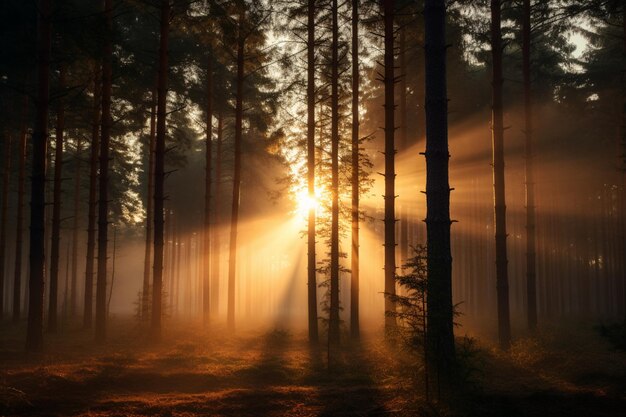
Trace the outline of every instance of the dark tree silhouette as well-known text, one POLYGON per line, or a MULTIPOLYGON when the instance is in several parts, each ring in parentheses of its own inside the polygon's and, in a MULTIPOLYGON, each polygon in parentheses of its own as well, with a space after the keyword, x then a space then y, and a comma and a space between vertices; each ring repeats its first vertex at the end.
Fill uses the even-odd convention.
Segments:
POLYGON ((351 182, 352 191, 351 210, 351 234, 352 238, 351 253, 350 322, 350 331, 352 339, 358 339, 360 335, 359 312, 359 190, 359 171, 360 167, 359 160, 359 84, 360 80, 359 75, 359 0, 352 0, 352 101, 351 160, 351 171, 352 175, 351 182))
POLYGON ((427 331, 431 360, 435 361, 439 369, 450 368, 454 362, 455 354, 453 327, 452 282, 452 262, 450 240, 450 188, 449 184, 448 109, 446 69, 446 8, 444 0, 426 0, 424 12, 425 19, 426 133, 426 190, 427 214, 426 218, 427 238, 427 331))
POLYGON ((95 61, 93 75, 93 92, 92 125, 89 166, 90 168, 89 177, 88 210, 87 240, 85 276, 83 326, 86 329, 91 328, 93 320, 93 290, 94 270, 96 243, 96 215, 97 205, 98 166, 100 143, 101 105, 102 101, 102 78, 101 63, 95 61))
POLYGON ((211 186, 212 142, 212 121, 213 117, 212 106, 213 98, 212 83, 213 77, 212 58, 210 55, 207 60, 206 101, 206 140, 205 163, 205 197, 204 218, 203 241, 204 252, 203 253, 203 284, 202 289, 203 299, 203 320, 205 325, 208 325, 210 317, 210 286, 211 264, 211 186))
POLYGON ((152 260, 153 231, 154 215, 153 211, 154 185, 154 157, 156 137, 157 85, 158 79, 155 79, 154 87, 151 93, 150 129, 148 141, 148 162, 146 210, 146 229, 144 255, 144 265, 142 291, 141 313, 143 321, 148 319, 150 299, 150 284, 152 260))
POLYGON ((112 78, 112 67, 113 51, 112 38, 113 0, 104 0, 104 11, 107 31, 103 44, 102 67, 102 103, 99 163, 98 220, 98 254, 97 265, 95 323, 95 337, 97 342, 102 343, 106 340, 106 301, 108 246, 108 201, 110 146, 111 129, 112 125, 111 104, 112 78))
POLYGON ((19 321, 21 313, 21 297, 22 275, 22 259, 24 227, 24 205, 25 183, 26 153, 27 128, 26 126, 29 107, 29 101, 28 96, 24 96, 21 120, 21 127, 19 147, 18 186, 17 216, 16 223, 14 280, 13 289, 13 296, 12 317, 14 324, 19 321))
POLYGON ((385 158, 385 164, 384 177, 385 181, 384 210, 384 236, 385 259, 384 264, 385 286, 385 331, 389 332, 395 328, 396 320, 394 313, 395 309, 395 303, 392 297, 395 295, 396 269, 395 257, 396 251, 395 229, 396 225, 395 210, 395 152, 395 83, 394 40, 395 36, 394 29, 394 10, 395 4, 394 0, 383 0, 384 28, 384 80, 385 140, 384 152, 385 158))
MULTIPOLYGON (((55 166, 54 171, 53 194, 52 233, 51 239, 50 260, 50 283, 48 317, 48 331, 55 334, 58 324, 58 280, 60 260, 60 243, 61 209, 62 185, 64 142, 65 108, 63 99, 59 98, 57 104, 57 117, 55 135, 55 166)), ((59 88, 62 95, 65 88, 66 78, 66 67, 62 63, 59 73, 59 88)))
POLYGON ((155 340, 159 340, 161 336, 162 318, 162 294, 163 272, 164 240, 164 206, 165 156, 167 87, 168 75, 168 47, 171 6, 169 0, 162 0, 160 7, 160 36, 157 97, 157 117, 155 159, 154 222, 154 248, 152 300, 151 337, 155 340))
POLYGON ((535 196, 534 189, 533 154, 533 122, 531 66, 531 5, 530 0, 523 0, 522 21, 522 45, 525 122, 524 130, 525 138, 525 164, 526 220, 526 268, 527 290, 527 323, 530 330, 536 329, 537 323, 536 267, 535 196))
POLYGON ((9 189, 9 183, 11 167, 11 150, 12 139, 11 135, 7 135, 4 139, 4 159, 3 163, 4 167, 2 177, 2 204, 0 210, 0 320, 4 319, 4 302, 5 272, 6 237, 7 216, 9 189))
MULTIPOLYGON (((315 145, 315 25, 315 0, 308 0, 307 21, 307 176, 308 194, 310 201, 315 201, 315 156, 316 152, 315 145)), ((318 331, 316 263, 316 214, 315 205, 310 206, 308 216, 307 241, 307 275, 308 297, 308 319, 309 339, 310 343, 317 343, 319 338, 318 331)))
POLYGON ((338 8, 337 0, 332 0, 331 12, 332 16, 331 71, 331 172, 332 179, 331 184, 332 201, 331 206, 331 235, 330 268, 330 300, 329 323, 329 345, 338 345, 340 341, 339 292, 339 139, 339 59, 338 55, 339 43, 338 8))
POLYGON ((509 348, 510 342, 509 299, 506 219, 504 160, 503 94, 502 89, 503 82, 502 63, 503 52, 501 22, 501 0, 491 0, 491 42, 492 64, 492 134, 494 197, 495 208, 494 212, 496 257, 496 276, 498 315, 498 325, 500 346, 504 349, 509 348))
POLYGON ((49 75, 51 44, 51 0, 39 0, 38 5, 37 73, 38 85, 36 104, 36 116, 32 139, 33 148, 31 192, 30 247, 30 270, 29 285, 28 322, 26 342, 26 350, 32 352, 41 351, 43 347, 44 274, 45 258, 44 240, 45 220, 45 185, 46 153, 48 137, 49 85, 49 75))

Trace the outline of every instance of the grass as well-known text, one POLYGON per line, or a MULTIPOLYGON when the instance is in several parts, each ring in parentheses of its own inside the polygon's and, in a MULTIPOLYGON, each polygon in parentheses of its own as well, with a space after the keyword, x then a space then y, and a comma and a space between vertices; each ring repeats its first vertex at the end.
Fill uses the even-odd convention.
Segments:
POLYGON ((78 330, 47 336, 46 353, 29 357, 21 352, 24 329, 4 325, 0 339, 0 415, 41 416, 351 416, 491 416, 505 417, 526 416, 620 416, 626 409, 626 356, 591 328, 546 328, 536 335, 515 341, 509 352, 501 352, 485 340, 459 349, 468 372, 463 383, 442 392, 441 401, 426 402, 423 394, 421 365, 415 357, 374 337, 366 338, 360 346, 346 346, 332 355, 332 369, 328 369, 325 349, 310 348, 303 334, 281 330, 259 331, 241 331, 229 338, 221 328, 211 332, 182 324, 171 325, 163 341, 154 347, 132 321, 117 320, 112 324, 106 346, 94 346, 90 335, 78 330))

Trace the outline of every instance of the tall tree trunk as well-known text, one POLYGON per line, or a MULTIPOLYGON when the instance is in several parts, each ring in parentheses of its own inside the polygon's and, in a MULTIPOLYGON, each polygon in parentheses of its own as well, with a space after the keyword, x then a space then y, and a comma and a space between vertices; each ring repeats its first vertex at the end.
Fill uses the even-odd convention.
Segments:
POLYGON ((74 191, 74 205, 73 222, 72 239, 71 280, 70 303, 69 313, 71 317, 75 317, 77 312, 77 292, 78 270, 78 248, 79 222, 81 195, 80 197, 81 174, 81 159, 82 143, 81 136, 79 136, 76 145, 76 157, 75 155, 76 165, 74 191))
POLYGON ((530 59, 531 47, 531 7, 530 0, 523 0, 523 45, 522 49, 523 57, 524 98, 525 110, 525 149, 526 169, 525 173, 526 179, 525 183, 526 199, 526 264, 527 286, 527 320, 529 329, 534 330, 537 325, 536 271, 535 198, 534 194, 533 153, 533 121, 531 79, 531 63, 530 59))
MULTIPOLYGON (((399 113, 399 147, 400 151, 406 151, 408 146, 407 139, 407 79, 406 70, 407 66, 406 57, 406 51, 407 47, 406 38, 406 27, 403 21, 400 29, 399 52, 398 63, 400 72, 399 77, 399 103, 398 107, 399 113)), ((406 264, 409 254, 409 237, 408 208, 409 210, 408 198, 405 198, 400 207, 400 228, 399 232, 400 236, 400 253, 401 267, 406 264)))
POLYGON ((211 248, 211 186, 212 142, 212 121, 213 117, 212 108, 212 80, 213 76, 212 71, 212 57, 209 56, 207 64, 207 91, 206 130, 206 139, 205 194, 204 220, 203 241, 204 252, 202 259, 203 259, 202 300, 203 321, 205 325, 208 325, 210 317, 210 302, 211 248))
POLYGON ((44 274, 45 258, 44 240, 45 218, 45 185, 46 153, 48 137, 49 85, 49 74, 51 43, 51 0, 38 0, 38 30, 37 51, 38 87, 36 103, 36 118, 32 138, 33 149, 31 195, 30 248, 30 263, 28 319, 26 346, 27 351, 41 351, 43 347, 44 274))
POLYGON ((101 105, 102 86, 101 71, 101 64, 97 62, 94 65, 94 82, 92 120, 92 134, 90 154, 89 192, 88 197, 88 215, 87 238, 86 257, 85 280, 83 312, 83 328, 88 329, 92 327, 93 309, 93 285, 96 239, 96 215, 97 201, 96 197, 98 178, 98 165, 100 141, 101 105))
POLYGON ((99 188, 98 211, 98 253, 97 266, 95 336, 97 342, 102 343, 106 340, 106 304, 108 229, 108 196, 110 141, 110 132, 112 123, 111 108, 112 73, 112 29, 113 0, 105 0, 104 6, 107 29, 104 42, 102 66, 102 107, 99 164, 99 188))
POLYGON ((351 274, 350 309, 350 329, 352 338, 357 340, 360 336, 359 309, 359 212, 359 141, 359 85, 360 81, 359 74, 359 32, 358 28, 359 24, 359 0, 352 0, 352 133, 351 144, 352 158, 351 162, 352 166, 352 192, 351 223, 352 227, 351 232, 352 239, 351 254, 351 274))
POLYGON ((235 128, 233 190, 231 214, 231 222, 230 235, 228 287, 227 325, 230 330, 233 330, 235 325, 235 283, 237 260, 237 233, 239 210, 240 189, 241 177, 241 152, 243 112, 243 93, 244 71, 244 44, 243 25, 245 18, 245 11, 243 2, 239 4, 240 9, 237 48, 237 68, 236 91, 235 128))
MULTIPOLYGON (((65 113, 64 102, 62 98, 58 98, 55 146, 54 185, 53 198, 52 230, 51 245, 50 274, 50 286, 48 312, 48 330, 52 333, 56 333, 58 324, 58 280, 60 261, 60 236, 62 185, 63 153, 64 143, 64 133, 65 113)), ((61 64, 59 79, 59 87, 62 92, 65 88, 66 69, 64 64, 61 64)))
POLYGON ((496 275, 499 341, 501 348, 505 349, 509 347, 511 338, 510 331, 507 245, 505 191, 504 160, 503 96, 502 87, 503 83, 502 64, 503 48, 501 30, 501 0, 491 0, 491 38, 492 60, 492 128, 494 201, 495 205, 494 212, 496 255, 496 275))
POLYGON ((141 317, 143 321, 148 319, 150 299, 150 287, 153 235, 153 219, 154 215, 153 210, 154 184, 154 158, 156 135, 156 124, 157 90, 158 75, 152 92, 151 103, 150 130, 148 148, 148 175, 147 173, 148 186, 146 204, 146 230, 144 254, 144 265, 141 306, 141 317))
POLYGON ((154 226, 154 248, 153 289, 151 331, 153 340, 157 341, 161 338, 163 265, 164 245, 164 204, 165 196, 164 192, 165 168, 166 110, 167 95, 169 23, 171 7, 169 0, 161 0, 159 63, 158 85, 157 122, 155 157, 154 226))
MULTIPOLYGON (((308 0, 307 43, 307 169, 308 195, 310 202, 315 202, 315 190, 315 0, 308 0)), ((308 299, 308 319, 309 341, 316 344, 319 340, 318 330, 317 299, 316 260, 316 208, 314 203, 309 206, 307 238, 307 277, 308 299)))
POLYGON ((332 0, 332 18, 331 85, 331 159, 332 183, 331 188, 332 196, 331 219, 331 247, 330 270, 330 300, 329 323, 329 345, 338 345, 340 341, 339 304, 339 162, 339 89, 339 67, 338 50, 339 46, 338 9, 337 0, 332 0))
POLYGON ((394 0, 383 0, 384 26, 384 73, 385 95, 384 107, 385 111, 385 145, 384 149, 385 161, 384 231, 384 242, 385 254, 384 258, 385 292, 385 331, 388 332, 395 328, 395 304, 391 297, 395 292, 395 277, 396 269, 395 258, 396 250, 395 227, 396 222, 395 215, 395 121, 395 97, 394 90, 395 86, 394 61, 394 0))
POLYGON ((0 322, 4 317, 4 301, 5 271, 6 236, 7 212, 8 207, 9 185, 11 158, 11 149, 12 137, 8 134, 3 141, 5 141, 4 152, 4 164, 2 184, 2 205, 0 211, 0 322))
POLYGON ((221 213, 220 206, 222 195, 222 151, 223 129, 223 117, 221 111, 218 114, 217 138, 215 162, 216 167, 215 172, 215 194, 213 216, 214 214, 214 226, 212 230, 213 234, 213 245, 211 266, 212 270, 211 277, 211 287, 210 291, 211 295, 211 316, 217 317, 219 310, 219 295, 220 273, 221 246, 220 242, 221 232, 221 213))
POLYGON ((424 12, 425 19, 426 119, 426 190, 427 212, 426 220, 427 236, 427 330, 430 353, 429 357, 435 361, 439 369, 448 369, 454 361, 455 352, 453 328, 452 281, 452 264, 450 234, 450 201, 448 131, 447 113, 448 109, 446 71, 446 38, 445 34, 446 8, 444 0, 426 0, 424 12))
POLYGON ((25 170, 26 154, 27 126, 27 119, 29 103, 27 95, 24 99, 22 112, 19 151, 18 186, 17 218, 16 223, 16 241, 15 256, 14 275, 12 317, 14 323, 19 322, 21 311, 21 292, 22 270, 23 231, 24 213, 25 170))

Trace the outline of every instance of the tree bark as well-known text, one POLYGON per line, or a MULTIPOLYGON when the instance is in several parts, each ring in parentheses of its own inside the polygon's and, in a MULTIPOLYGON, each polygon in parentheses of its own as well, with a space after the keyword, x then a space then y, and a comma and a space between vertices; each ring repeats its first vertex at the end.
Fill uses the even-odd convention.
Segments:
POLYGON ((207 63, 207 99, 206 122, 206 139, 205 196, 204 219, 203 242, 204 249, 203 258, 203 284, 202 288, 203 300, 202 306, 203 312, 203 321, 205 326, 209 324, 210 316, 210 287, 211 265, 211 186, 212 142, 212 121, 213 117, 212 106, 212 80, 213 76, 212 71, 212 57, 209 56, 207 63))
POLYGON ((155 157, 154 226, 154 251, 152 303, 151 335, 154 341, 160 340, 162 328, 162 296, 164 241, 164 204, 165 196, 164 192, 165 166, 166 112, 168 74, 168 51, 169 25, 171 9, 170 0, 161 0, 159 63, 157 113, 157 123, 155 157))
POLYGON ((496 275, 498 318, 499 341, 502 349, 509 349, 511 336, 510 332, 508 270, 507 247, 505 188, 503 101, 502 84, 503 86, 502 63, 503 50, 501 28, 501 0, 491 0, 491 38, 492 60, 492 133, 494 200, 494 213, 496 252, 496 275))
POLYGON ((385 165, 384 227, 385 233, 384 247, 385 302, 385 330, 387 334, 395 328, 395 304, 391 298, 395 293, 396 259, 396 246, 395 227, 396 223, 395 212, 395 152, 395 111, 394 36, 394 0, 383 0, 384 26, 384 74, 385 96, 384 106, 385 114, 385 145, 384 149, 385 165))
MULTIPOLYGON (((406 151, 408 147, 407 138, 407 82, 406 67, 407 69, 406 54, 407 45, 406 38, 406 27, 404 21, 400 29, 399 52, 398 63, 400 72, 399 77, 399 103, 398 107, 399 113, 399 147, 400 151, 406 151)), ((408 199, 405 199, 403 203, 400 195, 400 228, 399 232, 400 236, 400 253, 401 267, 406 264, 409 257, 409 235, 408 210, 409 208, 408 199)))
POLYGON ((142 320, 147 320, 150 309, 150 287, 153 235, 153 219, 154 215, 153 211, 154 185, 154 158, 156 135, 156 125, 157 89, 158 76, 157 75, 152 93, 151 102, 150 129, 148 148, 148 176, 147 174, 148 186, 146 204, 146 230, 144 254, 144 267, 142 291, 141 314, 142 320))
MULTIPOLYGON (((308 0, 307 43, 307 169, 308 195, 310 202, 315 201, 315 87, 315 0, 308 0)), ((316 263, 316 209, 315 204, 310 204, 308 216, 307 243, 307 277, 308 299, 308 320, 309 342, 318 344, 319 338, 318 329, 316 263)))
POLYGON ((525 156, 526 164, 525 168, 526 214, 526 265, 527 287, 527 323, 530 330, 534 330, 537 325, 536 271, 536 232, 534 183, 533 162, 533 120, 530 52, 531 54, 531 7, 530 0, 523 0, 523 34, 523 45, 522 49, 523 55, 524 103, 525 111, 525 156))
POLYGON ((43 326, 45 257, 44 240, 45 218, 45 185, 46 153, 48 137, 49 85, 49 74, 51 43, 51 0, 38 0, 38 38, 37 43, 38 69, 38 87, 36 103, 36 116, 35 125, 32 137, 33 149, 31 195, 30 248, 29 307, 27 333, 26 342, 26 350, 31 352, 43 350, 43 326))
POLYGON ((243 93, 244 71, 244 44, 243 25, 245 18, 245 14, 244 3, 239 5, 240 9, 237 48, 237 67, 236 92, 234 161, 233 186, 233 194, 232 198, 229 259, 227 321, 228 330, 234 330, 235 324, 235 283, 237 260, 237 233, 239 210, 240 189, 241 177, 241 148, 243 123, 243 93))
POLYGON ((101 65, 97 61, 94 65, 94 80, 93 103, 92 128, 92 136, 90 154, 90 163, 88 205, 88 215, 87 238, 86 257, 85 280, 84 297, 83 328, 87 329, 91 328, 93 319, 93 286, 96 238, 96 216, 97 202, 96 198, 98 178, 98 165, 100 141, 101 105, 102 92, 101 65))
POLYGON ((212 270, 211 283, 211 316, 217 317, 219 310, 219 295, 220 273, 221 247, 220 241, 221 233, 221 215, 220 206, 222 195, 222 152, 223 130, 223 117, 220 111, 218 115, 217 137, 215 163, 216 167, 215 172, 215 194, 213 216, 214 214, 214 227, 212 228, 213 236, 213 245, 211 266, 212 270))
POLYGON ((339 68, 338 50, 339 46, 338 9, 337 0, 332 0, 332 24, 331 69, 331 172, 332 178, 331 191, 332 195, 331 214, 331 247, 330 270, 330 300, 329 323, 329 345, 339 345, 340 339, 339 304, 339 165, 338 161, 339 141, 339 68))
MULTIPOLYGON (((60 260, 60 234, 61 212, 62 177, 63 161, 64 135, 65 111, 63 98, 58 98, 55 146, 55 153, 53 203, 52 226, 50 270, 50 286, 48 312, 48 331, 52 333, 56 333, 58 324, 58 280, 60 260)), ((59 79, 59 87, 62 92, 65 88, 66 69, 64 64, 61 64, 59 79)))
POLYGON ((450 206, 448 124, 447 118, 448 108, 446 72, 446 8, 444 0, 426 0, 424 13, 425 17, 425 57, 426 81, 425 85, 426 111, 426 190, 427 212, 426 218, 427 240, 427 327, 429 356, 437 365, 438 369, 450 369, 455 359, 455 352, 453 328, 452 281, 452 260, 450 243, 450 206))
POLYGON ((107 31, 104 44, 102 66, 102 107, 99 164, 99 188, 98 211, 98 247, 96 293, 96 299, 95 338, 98 343, 103 343, 106 339, 106 298, 107 276, 108 222, 108 188, 109 178, 110 132, 112 123, 111 108, 112 73, 112 61, 113 57, 112 48, 112 29, 113 0, 104 0, 104 8, 107 31))
POLYGON ((24 96, 21 124, 21 128, 19 148, 18 188, 17 216, 16 225, 16 246, 15 253, 14 276, 13 295, 12 318, 14 323, 19 322, 21 311, 21 292, 22 270, 23 231, 24 215, 24 202, 25 180, 26 147, 27 133, 27 119, 29 103, 28 96, 24 96))
POLYGON ((11 165, 11 149, 12 137, 8 134, 5 138, 4 155, 4 164, 2 184, 2 205, 0 211, 0 320, 4 319, 4 301, 5 271, 6 238, 7 215, 9 191, 9 184, 11 165))
POLYGON ((79 226, 80 204, 81 198, 80 194, 81 174, 81 158, 80 154, 82 150, 82 143, 81 136, 78 136, 76 147, 76 154, 75 158, 76 162, 76 166, 74 190, 74 206, 73 221, 72 240, 71 271, 70 304, 69 312, 71 317, 75 317, 77 312, 77 298, 78 264, 78 242, 79 226))
POLYGON ((359 71, 359 32, 358 28, 359 22, 359 0, 352 0, 352 133, 351 143, 352 151, 352 158, 351 162, 352 166, 352 190, 351 225, 352 229, 351 264, 350 316, 350 330, 352 339, 359 339, 360 335, 359 310, 359 283, 360 279, 359 268, 359 190, 360 183, 359 172, 359 91, 360 84, 359 71))

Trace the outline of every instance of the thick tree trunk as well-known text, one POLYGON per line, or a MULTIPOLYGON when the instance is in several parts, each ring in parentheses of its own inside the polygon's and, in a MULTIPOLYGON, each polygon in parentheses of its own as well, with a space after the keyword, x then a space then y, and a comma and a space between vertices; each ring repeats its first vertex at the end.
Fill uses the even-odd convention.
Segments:
POLYGON ((70 303, 69 312, 71 317, 75 317, 77 312, 77 295, 78 273, 78 248, 80 205, 81 200, 80 195, 81 173, 81 161, 82 141, 79 135, 76 145, 76 152, 75 159, 76 163, 74 191, 74 204, 72 238, 71 271, 70 303))
MULTIPOLYGON (((315 0, 308 0, 307 43, 307 171, 308 195, 310 202, 315 202, 315 0)), ((309 341, 315 343, 319 342, 317 304, 316 255, 316 208, 314 203, 309 206, 307 238, 307 277, 308 299, 308 319, 309 341)))
POLYGON ((44 240, 45 218, 45 185, 46 153, 48 137, 49 85, 49 74, 51 43, 51 0, 38 0, 38 38, 37 42, 38 70, 38 89, 36 103, 36 118, 32 139, 33 149, 31 195, 30 248, 30 263, 28 321, 26 344, 26 351, 41 351, 43 347, 44 274, 45 258, 44 240))
POLYGON ((211 277, 211 287, 210 291, 211 295, 211 313, 212 317, 217 317, 219 310, 220 270, 221 250, 221 245, 220 241, 221 233, 221 212, 220 207, 222 196, 222 152, 223 130, 223 117, 221 111, 218 115, 217 137, 215 163, 215 194, 213 216, 214 214, 214 221, 212 230, 213 234, 213 245, 211 266, 212 270, 211 277))
POLYGON ((523 45, 522 49, 523 57, 524 98, 525 110, 525 149, 526 169, 525 173, 526 209, 526 265, 527 287, 527 323, 530 330, 534 330, 537 325, 536 269, 536 258, 535 207, 533 161, 533 119, 531 81, 531 64, 530 60, 531 46, 531 7, 530 0, 523 0, 523 45))
POLYGON ((360 335, 359 310, 359 206, 359 168, 359 85, 360 81, 359 74, 359 32, 358 28, 359 24, 359 0, 352 0, 352 133, 351 144, 352 158, 351 162, 352 176, 352 181, 351 234, 352 238, 351 253, 351 279, 350 302, 350 331, 352 339, 358 339, 360 335))
POLYGON ((329 345, 338 345, 340 341, 339 294, 339 161, 339 88, 339 69, 338 50, 339 46, 338 7, 337 0, 332 0, 332 29, 331 74, 331 169, 332 180, 331 188, 332 196, 331 219, 330 288, 329 337, 329 345))
POLYGON ((19 147, 18 187, 17 215, 16 226, 16 244, 15 253, 14 276, 13 295, 12 318, 14 323, 19 322, 21 311, 21 293, 22 271, 23 230, 24 216, 24 202, 25 180, 26 147, 27 133, 27 117, 29 104, 28 97, 25 95, 22 112, 21 127, 19 147))
POLYGON ((8 134, 3 141, 5 141, 4 152, 4 164, 2 184, 2 205, 0 211, 0 322, 4 317, 4 302, 5 272, 6 235, 7 216, 9 189, 9 183, 11 167, 11 149, 12 137, 8 134))
POLYGON ((98 343, 103 343, 106 338, 106 298, 107 276, 108 222, 108 188, 109 178, 110 132, 112 123, 111 108, 112 73, 112 29, 113 0, 105 0, 104 6, 107 30, 103 49, 102 72, 102 107, 99 164, 98 234, 98 256, 97 263, 95 337, 98 343))
POLYGON ((88 199, 88 215, 87 238, 86 257, 85 280, 84 297, 83 328, 87 329, 92 327, 93 309, 93 285, 96 239, 96 221, 98 170, 98 164, 100 141, 101 105, 101 97, 102 93, 101 84, 101 64, 95 62, 94 67, 94 88, 93 95, 92 136, 90 154, 89 190, 88 199))
POLYGON ((446 74, 446 41, 445 34, 446 8, 444 0, 426 0, 424 13, 425 17, 426 119, 426 186, 427 214, 426 218, 427 238, 427 330, 430 359, 436 363, 438 369, 449 369, 454 362, 455 352, 453 328, 452 281, 452 260, 450 242, 450 198, 449 175, 448 124, 447 118, 448 108, 446 74))
MULTIPOLYGON (((51 248, 50 271, 50 284, 48 312, 48 331, 52 333, 56 333, 58 324, 58 284, 60 260, 60 236, 62 185, 63 153, 64 143, 64 133, 65 113, 64 102, 62 98, 58 98, 55 146, 55 153, 53 203, 52 225, 51 248)), ((60 70, 59 83, 59 87, 62 92, 65 88, 66 69, 62 63, 60 70)))
POLYGON ((395 295, 396 253, 395 227, 396 223, 395 214, 395 152, 395 111, 394 36, 394 0, 383 0, 384 26, 384 73, 385 95, 384 107, 385 111, 385 145, 384 149, 385 161, 384 231, 385 231, 384 249, 385 302, 385 331, 390 333, 395 327, 395 304, 390 296, 395 295))
POLYGON ((141 311, 141 316, 142 320, 148 320, 150 308, 150 287, 151 269, 153 236, 153 219, 154 215, 153 210, 154 186, 154 157, 156 137, 156 124, 157 90, 157 78, 151 96, 151 104, 150 127, 148 150, 147 196, 146 203, 146 230, 144 254, 144 266, 142 290, 141 311))
POLYGON ((155 157, 154 224, 154 261, 153 272, 151 333, 153 340, 157 341, 161 339, 163 266, 164 246, 164 204, 165 196, 164 192, 165 166, 166 112, 168 74, 168 47, 170 12, 171 8, 169 0, 161 0, 160 34, 159 61, 157 113, 157 123, 155 157))
POLYGON ((502 84, 503 86, 502 63, 503 50, 501 28, 501 0, 491 0, 491 40, 493 76, 492 83, 492 129, 494 200, 495 205, 494 210, 496 252, 496 275, 499 341, 501 348, 506 349, 510 346, 510 324, 507 247, 505 187, 503 103, 502 84))
POLYGON ((241 177, 241 149, 243 122, 243 93, 244 71, 244 47, 243 24, 245 20, 245 14, 244 5, 240 4, 240 9, 237 49, 237 67, 236 90, 235 128, 234 159, 233 188, 229 251, 228 295, 227 304, 227 325, 230 330, 234 330, 235 324, 235 283, 237 260, 237 233, 239 210, 240 189, 241 177))
POLYGON ((212 142, 212 121, 213 117, 212 108, 212 80, 213 76, 212 71, 212 58, 209 56, 207 64, 207 96, 206 125, 206 143, 205 190, 204 224, 203 237, 203 267, 202 292, 203 296, 202 300, 203 320, 205 326, 208 325, 210 317, 210 287, 211 265, 211 186, 212 142))

